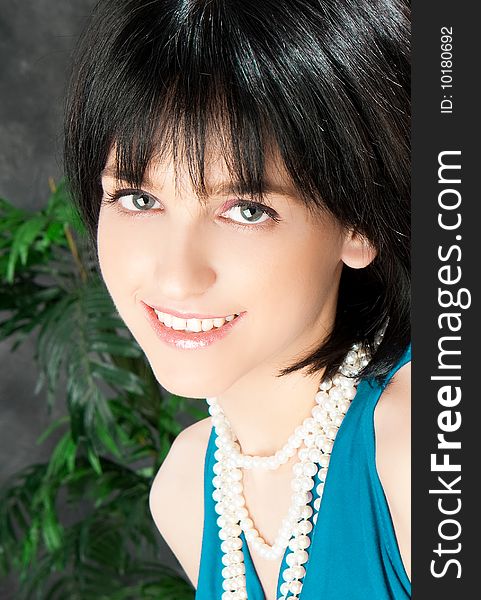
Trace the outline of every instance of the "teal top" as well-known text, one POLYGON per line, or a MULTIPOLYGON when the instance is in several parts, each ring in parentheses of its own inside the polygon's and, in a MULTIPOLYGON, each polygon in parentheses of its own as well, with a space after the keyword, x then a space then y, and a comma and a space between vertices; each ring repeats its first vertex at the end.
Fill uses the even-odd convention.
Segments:
MULTIPOLYGON (((384 388, 397 370, 411 360, 411 346, 409 345, 398 363, 390 372, 382 386, 371 380, 360 380, 356 394, 343 420, 334 444, 317 521, 309 535, 311 542, 300 600, 405 600, 410 598, 411 586, 402 562, 387 501, 376 469, 375 448, 374 410, 384 388)), ((200 566, 196 600, 222 600, 222 558, 221 543, 212 493, 215 489, 212 483, 215 447, 215 431, 212 427, 206 454, 204 476, 204 524, 200 566)), ((248 600, 265 600, 264 594, 242 531, 243 550, 246 569, 246 584, 248 600)), ((277 597, 281 597, 282 574, 286 566, 286 550, 282 563, 278 580, 277 597)), ((311 506, 317 495, 314 486, 311 506)))

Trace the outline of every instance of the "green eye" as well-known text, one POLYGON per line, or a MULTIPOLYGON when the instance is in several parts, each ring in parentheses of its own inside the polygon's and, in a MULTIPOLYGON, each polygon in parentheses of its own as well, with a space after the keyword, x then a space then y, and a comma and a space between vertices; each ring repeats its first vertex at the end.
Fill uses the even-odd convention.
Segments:
POLYGON ((240 203, 232 207, 226 212, 235 211, 235 215, 240 215, 242 219, 246 219, 248 223, 256 223, 263 222, 269 219, 269 215, 261 207, 257 205, 253 205, 245 203, 240 203))
POLYGON ((269 221, 280 221, 279 217, 273 209, 262 204, 246 200, 241 200, 231 205, 228 209, 224 211, 223 216, 233 212, 236 217, 240 217, 240 219, 233 216, 229 216, 227 217, 237 225, 243 227, 249 227, 249 225, 260 225, 268 222, 269 221))
POLYGON ((148 194, 144 192, 137 192, 139 193, 134 193, 119 195, 118 199, 123 208, 127 210, 141 211, 145 211, 150 209, 154 207, 156 202, 159 202, 153 198, 148 194))

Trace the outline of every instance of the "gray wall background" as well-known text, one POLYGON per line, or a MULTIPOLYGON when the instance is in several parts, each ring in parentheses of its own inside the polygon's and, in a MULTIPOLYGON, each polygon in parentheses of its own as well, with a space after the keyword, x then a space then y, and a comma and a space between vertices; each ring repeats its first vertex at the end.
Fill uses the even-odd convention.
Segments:
MULTIPOLYGON (((49 196, 48 177, 58 180, 61 176, 62 121, 63 103, 71 51, 91 9, 96 0, 0 0, 0 196, 25 209, 36 209, 41 207, 49 196)), ((48 457, 51 444, 36 445, 37 438, 54 416, 59 416, 66 411, 60 398, 57 402, 52 416, 48 416, 44 394, 33 395, 37 375, 33 359, 33 344, 29 341, 11 354, 9 344, 0 344, 0 485, 4 485, 9 476, 26 465, 42 461, 48 457)), ((15 598, 15 580, 0 582, 0 599, 15 598)), ((164 548, 166 560, 174 566, 178 564, 163 543, 159 535, 159 542, 164 548)))

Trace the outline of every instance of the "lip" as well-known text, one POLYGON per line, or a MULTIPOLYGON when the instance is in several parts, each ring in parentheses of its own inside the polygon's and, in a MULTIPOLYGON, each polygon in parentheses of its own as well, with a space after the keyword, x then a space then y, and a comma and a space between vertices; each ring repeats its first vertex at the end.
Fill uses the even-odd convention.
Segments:
POLYGON ((174 330, 165 326, 158 318, 152 307, 142 302, 147 316, 155 332, 162 341, 167 344, 179 349, 193 350, 207 347, 227 336, 237 323, 244 319, 245 311, 231 321, 225 323, 222 327, 212 329, 206 332, 191 332, 174 330))
MULTIPOLYGON (((160 312, 166 313, 183 319, 194 319, 192 318, 201 319, 207 319, 224 318, 229 315, 220 316, 218 315, 203 315, 196 313, 181 313, 171 309, 166 308, 151 304, 147 304, 143 303, 147 306, 160 312)), ((234 312, 230 314, 235 314, 234 312)))

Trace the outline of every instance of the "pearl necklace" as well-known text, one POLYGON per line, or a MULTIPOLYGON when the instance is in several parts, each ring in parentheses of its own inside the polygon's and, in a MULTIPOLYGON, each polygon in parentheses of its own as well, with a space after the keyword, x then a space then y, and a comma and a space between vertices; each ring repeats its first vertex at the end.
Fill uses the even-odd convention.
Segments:
POLYGON ((304 566, 308 559, 309 535, 317 519, 333 445, 337 432, 356 392, 357 374, 370 361, 367 352, 355 343, 334 377, 323 381, 320 385, 311 414, 297 427, 284 446, 273 455, 268 457, 243 455, 232 428, 216 398, 206 398, 216 433, 216 445, 213 484, 215 488, 213 495, 215 510, 219 516, 217 520, 222 553, 223 600, 247 600, 244 557, 240 535, 243 530, 246 539, 263 558, 274 560, 280 558, 289 546, 289 552, 286 556, 287 567, 283 573, 284 582, 280 587, 281 595, 277 600, 298 600, 306 570, 304 566), (267 544, 256 530, 247 510, 243 490, 241 468, 261 468, 273 470, 288 461, 297 452, 299 461, 293 467, 291 507, 283 520, 273 545, 267 544), (311 491, 315 486, 318 496, 313 504, 314 510, 310 506, 313 497, 311 491))

